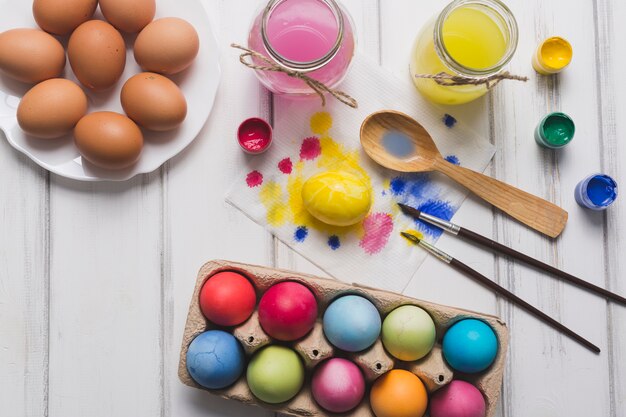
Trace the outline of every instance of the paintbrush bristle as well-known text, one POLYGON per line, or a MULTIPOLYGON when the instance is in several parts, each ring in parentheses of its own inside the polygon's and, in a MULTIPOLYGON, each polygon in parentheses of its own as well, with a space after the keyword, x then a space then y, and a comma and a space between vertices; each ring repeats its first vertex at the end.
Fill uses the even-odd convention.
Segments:
POLYGON ((421 213, 420 210, 417 209, 413 207, 406 205, 402 203, 397 203, 403 213, 416 218, 420 218, 419 217, 421 213))
POLYGON ((416 244, 417 244, 420 242, 420 238, 410 233, 405 232, 401 232, 401 235, 412 242, 416 244))

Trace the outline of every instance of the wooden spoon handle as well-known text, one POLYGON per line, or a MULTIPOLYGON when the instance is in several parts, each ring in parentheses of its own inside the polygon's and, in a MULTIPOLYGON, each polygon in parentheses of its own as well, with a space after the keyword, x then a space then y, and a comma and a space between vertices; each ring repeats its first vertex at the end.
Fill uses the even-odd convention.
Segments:
POLYGON ((434 169, 446 175, 455 181, 467 188, 475 194, 524 224, 538 231, 551 237, 556 237, 561 233, 565 226, 568 216, 566 211, 552 203, 514 187, 505 183, 463 167, 455 165, 441 159, 434 164, 434 169))

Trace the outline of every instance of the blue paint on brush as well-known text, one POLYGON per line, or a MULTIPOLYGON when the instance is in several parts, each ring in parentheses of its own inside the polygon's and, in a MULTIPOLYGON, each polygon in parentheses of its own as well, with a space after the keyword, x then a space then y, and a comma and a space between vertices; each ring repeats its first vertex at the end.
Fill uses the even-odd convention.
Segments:
POLYGON ((307 227, 303 226, 299 226, 294 233, 294 239, 298 242, 303 242, 306 238, 308 235, 308 231, 307 227))
MULTIPOLYGON (((450 220, 454 213, 454 209, 449 202, 438 200, 428 200, 416 208, 423 212, 446 220, 450 220)), ((437 239, 444 231, 441 229, 416 219, 415 221, 421 231, 437 239)))
POLYGON ((401 158, 409 156, 414 153, 415 149, 415 145, 410 137, 401 132, 391 130, 393 131, 387 131, 382 138, 381 143, 386 151, 390 154, 396 157, 401 158))
POLYGON ((445 160, 455 165, 460 165, 460 163, 459 158, 455 155, 449 155, 445 157, 445 160))
POLYGON ((446 127, 451 128, 457 123, 457 121, 452 115, 445 113, 442 119, 442 121, 446 127))
POLYGON ((337 250, 341 245, 339 237, 335 235, 333 235, 329 237, 328 242, 329 247, 333 250, 337 250))

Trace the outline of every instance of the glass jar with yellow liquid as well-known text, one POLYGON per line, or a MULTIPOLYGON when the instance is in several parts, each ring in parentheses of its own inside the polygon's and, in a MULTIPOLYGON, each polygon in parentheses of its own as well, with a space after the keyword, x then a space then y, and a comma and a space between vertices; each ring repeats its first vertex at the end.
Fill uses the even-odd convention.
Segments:
POLYGON ((415 41, 410 62, 410 72, 417 89, 432 102, 451 105, 467 103, 484 95, 488 90, 488 83, 468 84, 498 73, 511 59, 516 49, 518 38, 518 31, 515 19, 508 7, 498 0, 454 0, 439 15, 432 19, 422 28, 415 41), (461 78, 466 85, 443 85, 432 79, 416 77, 416 75, 435 75, 444 73, 461 78))

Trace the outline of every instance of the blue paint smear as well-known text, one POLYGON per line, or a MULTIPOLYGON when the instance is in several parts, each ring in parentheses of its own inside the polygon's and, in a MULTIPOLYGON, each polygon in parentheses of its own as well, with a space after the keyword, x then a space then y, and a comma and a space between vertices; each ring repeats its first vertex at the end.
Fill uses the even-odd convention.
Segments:
POLYGON ((446 127, 451 128, 457 123, 457 121, 452 115, 445 113, 442 119, 442 120, 446 127))
MULTIPOLYGON (((449 221, 454 213, 454 209, 449 202, 438 200, 429 200, 416 207, 421 211, 449 221)), ((418 225, 420 230, 434 238, 438 238, 443 232, 443 230, 419 220, 415 220, 416 224, 418 225)))
POLYGON ((399 195, 403 193, 404 193, 406 185, 406 180, 402 177, 394 177, 390 182, 390 190, 393 195, 399 195))
POLYGON ((596 175, 587 183, 587 194, 592 203, 599 207, 605 207, 612 203, 616 198, 616 191, 617 185, 613 179, 605 175, 596 175))
POLYGON ((390 154, 396 157, 401 158, 408 156, 414 153, 416 147, 410 137, 401 132, 392 130, 393 131, 387 131, 382 138, 381 142, 386 151, 390 154))
POLYGON ((294 233, 294 239, 298 242, 303 242, 306 238, 308 235, 308 231, 307 227, 303 226, 299 226, 294 233))
POLYGON ((337 250, 340 246, 341 245, 339 237, 335 235, 333 235, 329 237, 328 242, 329 247, 333 250, 337 250))
POLYGON ((449 155, 445 157, 445 160, 455 165, 460 165, 460 163, 459 158, 455 155, 449 155))

